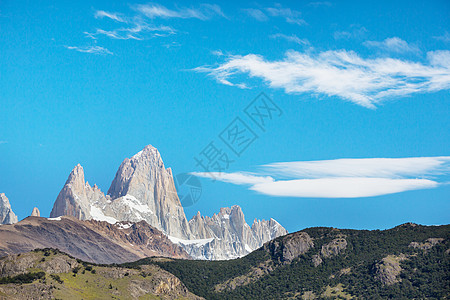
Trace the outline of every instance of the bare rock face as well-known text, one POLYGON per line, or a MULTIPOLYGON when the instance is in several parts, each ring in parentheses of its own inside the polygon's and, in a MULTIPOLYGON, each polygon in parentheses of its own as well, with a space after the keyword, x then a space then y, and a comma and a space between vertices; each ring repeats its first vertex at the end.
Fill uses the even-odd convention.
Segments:
POLYGON ((400 263, 401 261, 406 259, 406 256, 403 254, 398 255, 400 256, 389 255, 383 259, 375 265, 375 278, 380 281, 385 285, 392 285, 402 280, 398 278, 402 270, 400 263))
POLYGON ((93 204, 101 205, 107 203, 108 199, 95 184, 92 188, 87 181, 85 183, 84 173, 84 169, 79 163, 71 172, 63 188, 57 197, 50 215, 53 218, 66 215, 72 216, 80 220, 87 220, 92 218, 91 213, 93 204))
POLYGON ((299 256, 305 253, 315 245, 311 237, 305 232, 296 232, 296 233, 288 235, 282 238, 274 240, 266 244, 265 247, 271 252, 272 257, 277 258, 281 262, 285 263, 289 263, 299 256))
POLYGON ((425 241, 426 242, 421 243, 417 242, 411 242, 409 246, 415 249, 419 249, 427 251, 428 250, 432 248, 437 244, 443 241, 445 239, 441 238, 430 238, 425 241))
POLYGON ((343 238, 337 238, 330 242, 330 243, 323 245, 321 251, 321 255, 325 258, 327 258, 338 255, 341 251, 345 250, 347 246, 347 242, 345 238, 341 237, 343 238))
POLYGON ((315 267, 319 266, 323 261, 321 257, 319 256, 321 255, 313 255, 312 258, 312 262, 314 266, 315 267))
POLYGON ((11 224, 19 222, 17 217, 12 210, 11 207, 9 200, 4 193, 0 193, 0 224, 11 224))
POLYGON ((41 217, 40 216, 40 212, 38 208, 36 207, 34 207, 32 211, 31 216, 41 217))
POLYGON ((169 235, 181 238, 190 238, 190 233, 189 226, 182 206, 176 191, 172 174, 171 169, 166 169, 163 162, 159 151, 150 144, 130 159, 125 159, 122 163, 109 189, 108 193, 115 204, 115 217, 121 220, 128 219, 135 217, 141 220, 145 220, 150 224, 158 228, 169 235), (126 215, 131 207, 135 216, 126 215), (132 209, 137 206, 142 206, 141 209, 132 209), (121 211, 122 206, 126 209, 121 211))

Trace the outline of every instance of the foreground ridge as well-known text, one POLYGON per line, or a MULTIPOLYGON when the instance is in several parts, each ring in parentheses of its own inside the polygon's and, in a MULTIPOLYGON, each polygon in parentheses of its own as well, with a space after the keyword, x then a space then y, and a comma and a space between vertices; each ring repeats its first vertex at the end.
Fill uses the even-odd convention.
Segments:
POLYGON ((117 265, 100 265, 82 261, 55 249, 39 249, 20 255, 11 255, 0 259, 0 298, 15 299, 127 299, 155 298, 160 299, 204 299, 191 293, 179 279, 170 273, 156 266, 144 266, 139 269, 122 267, 117 265))

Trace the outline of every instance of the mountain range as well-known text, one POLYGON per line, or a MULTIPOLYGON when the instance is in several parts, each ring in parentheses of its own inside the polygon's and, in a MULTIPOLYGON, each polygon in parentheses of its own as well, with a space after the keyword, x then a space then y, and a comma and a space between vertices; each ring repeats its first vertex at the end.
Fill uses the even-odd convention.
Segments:
MULTIPOLYGON (((230 208, 221 208, 219 212, 211 217, 203 216, 199 212, 188 221, 176 190, 172 170, 165 167, 161 155, 155 147, 149 145, 130 158, 126 158, 120 165, 106 194, 99 189, 97 185, 92 186, 86 181, 83 167, 79 164, 71 171, 53 206, 50 216, 52 220, 64 216, 70 216, 81 221, 95 220, 115 224, 126 221, 130 224, 136 224, 143 221, 153 229, 165 235, 171 242, 182 247, 187 253, 190 258, 212 260, 234 259, 245 255, 257 249, 266 242, 280 236, 288 233, 275 219, 265 220, 254 220, 251 226, 246 223, 244 215, 240 207, 235 205, 230 208)), ((2 201, 1 211, 3 218, 3 224, 9 224, 17 222, 17 218, 14 214, 5 195, 1 193, 2 201)), ((59 246, 59 242, 54 243, 40 246, 51 247, 59 246)), ((46 225, 52 224, 60 224, 60 222, 54 222, 38 221, 46 225)), ((31 215, 36 216, 41 214, 36 207, 31 215)), ((11 253, 11 248, 4 246, 5 253, 11 253)), ((70 221, 65 217, 62 223, 70 221)), ((67 252, 76 256, 75 252, 67 252)))

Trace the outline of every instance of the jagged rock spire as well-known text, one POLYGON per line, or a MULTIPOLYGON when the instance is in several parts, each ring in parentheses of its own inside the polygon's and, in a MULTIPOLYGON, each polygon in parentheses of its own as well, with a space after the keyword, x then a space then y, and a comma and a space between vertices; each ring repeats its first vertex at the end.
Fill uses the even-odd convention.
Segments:
POLYGON ((40 216, 40 212, 38 208, 36 207, 34 207, 32 211, 31 216, 41 217, 40 216))
POLYGON ((18 218, 17 217, 12 210, 11 207, 9 200, 4 193, 0 193, 0 224, 13 224, 18 222, 18 218))

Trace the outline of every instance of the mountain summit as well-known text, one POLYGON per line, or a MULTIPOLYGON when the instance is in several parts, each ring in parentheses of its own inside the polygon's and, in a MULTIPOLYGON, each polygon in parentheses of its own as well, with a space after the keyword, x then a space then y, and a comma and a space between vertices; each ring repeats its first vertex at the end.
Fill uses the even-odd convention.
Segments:
MULTIPOLYGON (((163 161, 159 152, 155 147, 148 145, 141 151, 135 155, 130 159, 126 158, 121 164, 111 185, 108 192, 112 200, 120 199, 123 203, 125 207, 130 208, 137 217, 145 220, 150 224, 161 229, 168 234, 182 238, 191 238, 189 227, 181 204, 177 194, 171 170, 165 168, 163 161)), ((119 219, 130 218, 130 216, 122 215, 118 215, 119 219)))
POLYGON ((0 224, 11 224, 19 222, 17 217, 12 210, 11 207, 9 200, 4 193, 0 193, 0 224))
POLYGON ((78 164, 71 172, 55 202, 50 217, 54 218, 65 215, 73 216, 81 220, 88 220, 92 219, 109 222, 113 224, 119 221, 127 221, 136 222, 145 221, 152 226, 160 230, 170 238, 172 242, 176 243, 183 247, 192 257, 200 259, 229 259, 243 256, 258 248, 264 243, 288 232, 279 223, 272 219, 268 221, 255 221, 251 227, 245 222, 244 215, 240 207, 236 205, 231 208, 222 208, 219 213, 210 218, 204 217, 199 213, 188 222, 176 191, 171 169, 165 167, 159 151, 155 147, 148 145, 141 151, 122 162, 106 195, 95 185, 92 187, 85 181, 83 168, 78 164))

